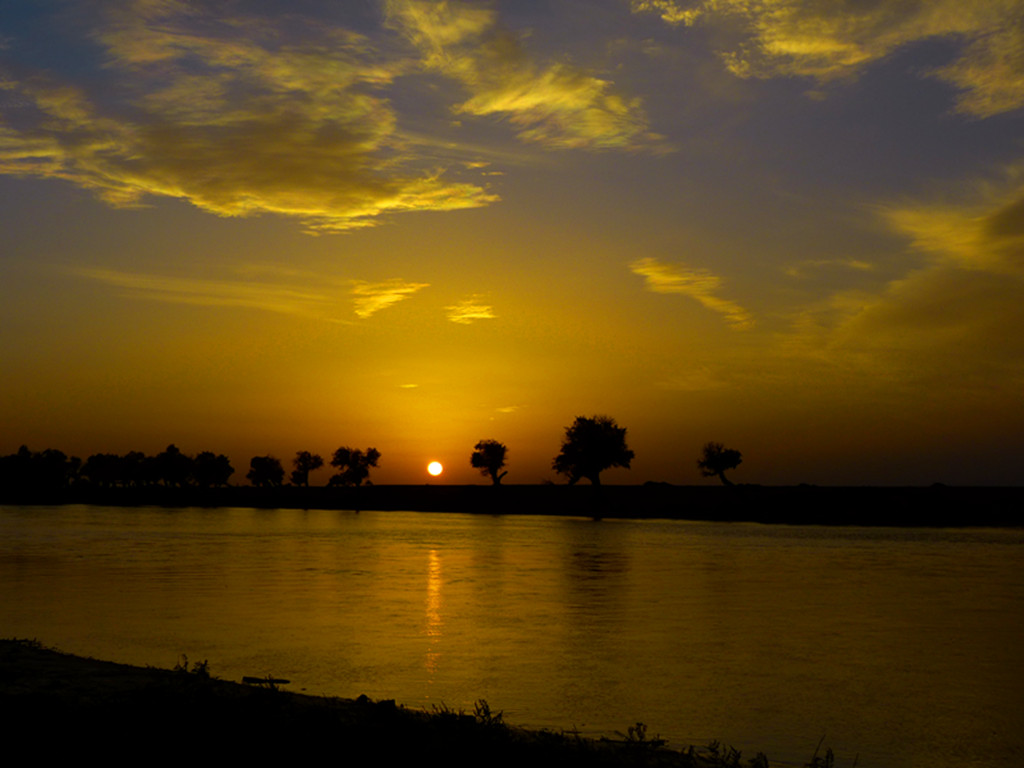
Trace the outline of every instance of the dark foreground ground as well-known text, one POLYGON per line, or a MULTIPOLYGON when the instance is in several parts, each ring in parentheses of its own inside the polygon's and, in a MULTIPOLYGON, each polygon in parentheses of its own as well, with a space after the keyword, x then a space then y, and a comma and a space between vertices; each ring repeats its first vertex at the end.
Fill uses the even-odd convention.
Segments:
POLYGON ((214 488, 99 488, 79 487, 41 492, 0 489, 0 504, 60 504, 77 503, 132 506, 158 505, 173 506, 436 511, 487 514, 548 514, 606 518, 661 518, 690 520, 832 525, 948 526, 1024 526, 1024 487, 956 487, 939 485, 927 487, 743 486, 676 486, 665 484, 596 487, 581 485, 513 485, 496 487, 479 485, 382 485, 353 488, 302 487, 256 488, 246 486, 214 488))
MULTIPOLYGON (((656 766, 687 768, 768 767, 768 760, 760 755, 741 758, 725 749, 675 751, 659 746, 652 735, 629 729, 623 739, 594 741, 563 733, 525 731, 502 723, 500 715, 479 707, 475 713, 463 714, 450 711, 427 713, 405 709, 391 702, 314 697, 286 692, 268 684, 247 685, 210 678, 201 667, 172 670, 141 668, 76 657, 43 648, 31 641, 0 640, 0 706, 8 756, 26 764, 48 764, 51 759, 103 758, 105 764, 165 765, 180 759, 203 765, 222 760, 252 760, 256 766, 281 761, 336 765, 405 766, 656 766)), ((812 760, 811 765, 826 766, 823 756, 812 760)))

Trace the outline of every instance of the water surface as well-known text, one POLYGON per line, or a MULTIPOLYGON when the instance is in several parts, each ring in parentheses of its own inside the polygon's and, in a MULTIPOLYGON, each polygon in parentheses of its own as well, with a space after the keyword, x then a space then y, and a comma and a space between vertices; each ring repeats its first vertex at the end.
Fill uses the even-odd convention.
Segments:
POLYGON ((823 733, 841 765, 892 768, 990 766, 1024 753, 1024 532, 1017 530, 932 530, 804 527, 421 513, 226 509, 222 510, 79 507, 0 507, 0 635, 33 638, 66 651, 124 662, 169 667, 184 653, 226 679, 268 674, 293 680, 290 689, 319 694, 392 698, 409 705, 467 708, 482 697, 517 724, 611 735, 640 720, 678 746, 717 739, 782 760, 805 763, 823 733))

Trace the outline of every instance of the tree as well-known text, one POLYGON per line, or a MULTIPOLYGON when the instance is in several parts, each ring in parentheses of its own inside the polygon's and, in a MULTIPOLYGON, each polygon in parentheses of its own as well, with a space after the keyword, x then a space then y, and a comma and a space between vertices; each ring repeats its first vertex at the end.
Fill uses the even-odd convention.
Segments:
POLYGON ((130 451, 122 457, 122 462, 123 480, 126 485, 137 486, 147 485, 146 467, 151 458, 139 451, 130 451))
POLYGON ((376 448, 369 448, 364 452, 360 449, 353 449, 346 447, 341 447, 336 450, 330 463, 339 470, 329 481, 329 485, 344 485, 359 486, 368 478, 370 467, 376 467, 381 454, 376 448))
POLYGON ((297 452, 293 461, 294 471, 291 473, 290 480, 293 485, 308 487, 309 473, 323 467, 323 460, 321 456, 317 454, 312 454, 307 451, 297 452))
POLYGON ((577 417, 572 426, 567 427, 561 450, 552 465, 556 472, 567 476, 570 484, 574 484, 581 478, 586 478, 595 486, 600 485, 600 473, 604 470, 613 467, 629 468, 635 453, 627 447, 625 439, 627 429, 618 427, 614 419, 607 416, 596 415, 592 417, 577 417))
POLYGON ((109 487, 125 484, 123 459, 119 455, 99 453, 88 456, 79 473, 93 484, 103 487, 109 487))
POLYGON ((17 453, 3 458, 2 467, 2 483, 13 487, 50 489, 66 487, 78 478, 82 462, 78 457, 69 457, 60 450, 48 449, 41 452, 31 451, 23 444, 17 453))
POLYGON ((477 443, 471 456, 471 466, 480 470, 481 474, 491 478, 493 485, 498 486, 501 480, 508 472, 500 472, 505 463, 507 448, 504 444, 492 439, 487 439, 477 443))
POLYGON ((726 478, 724 471, 736 468, 742 461, 742 456, 739 451, 724 448, 723 443, 709 442, 703 446, 702 457, 696 462, 703 476, 708 477, 717 476, 725 485, 732 486, 732 482, 726 478))
POLYGON ((162 452, 155 457, 156 465, 160 478, 166 486, 183 486, 187 485, 192 474, 194 460, 189 456, 183 453, 172 443, 162 452))
POLYGON ((250 469, 246 477, 255 487, 274 487, 282 485, 284 476, 284 470, 279 459, 269 456, 254 456, 250 462, 250 469))
POLYGON ((193 477, 199 486, 205 488, 216 486, 226 485, 230 477, 235 471, 226 455, 221 454, 217 455, 209 451, 200 452, 195 458, 193 465, 193 477))

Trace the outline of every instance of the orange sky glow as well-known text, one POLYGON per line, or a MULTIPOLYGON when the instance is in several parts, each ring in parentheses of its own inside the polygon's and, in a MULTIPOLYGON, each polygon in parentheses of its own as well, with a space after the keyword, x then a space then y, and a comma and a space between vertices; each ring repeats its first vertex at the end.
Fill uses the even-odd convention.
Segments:
POLYGON ((486 483, 468 461, 475 442, 494 438, 508 446, 507 483, 558 481, 551 467, 566 427, 579 415, 608 414, 626 429, 634 466, 608 471, 605 483, 706 483, 695 467, 702 444, 715 440, 744 453, 733 481, 772 484, 1020 484, 1024 452, 1024 0, 814 3, 785 0, 624 0, 511 2, 396 0, 229 3, 143 0, 103 3, 8 3, 0 20, 0 454, 53 447, 74 454, 209 450, 230 455, 240 484, 251 456, 270 453, 288 463, 300 449, 328 456, 340 445, 381 450, 376 483, 426 483, 428 461, 443 462, 442 483, 486 483))

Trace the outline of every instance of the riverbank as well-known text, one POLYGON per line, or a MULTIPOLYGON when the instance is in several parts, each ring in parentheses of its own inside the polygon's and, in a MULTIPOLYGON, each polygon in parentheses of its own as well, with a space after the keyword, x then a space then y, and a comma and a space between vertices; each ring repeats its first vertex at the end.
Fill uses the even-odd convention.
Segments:
MULTIPOLYGON (((313 697, 281 690, 279 684, 242 684, 211 678, 204 662, 188 664, 187 659, 174 670, 135 667, 60 653, 30 641, 0 640, 0 708, 10 742, 29 745, 28 759, 82 757, 94 754, 109 758, 132 757, 137 760, 178 756, 211 761, 222 755, 237 759, 339 760, 343 763, 382 765, 505 766, 662 766, 666 768, 710 768, 737 764, 724 748, 717 753, 701 750, 676 751, 660 746, 654 736, 634 727, 620 740, 589 740, 572 734, 522 730, 509 725, 482 703, 470 714, 445 710, 428 713, 407 709, 389 701, 313 697)), ((743 763, 768 768, 768 760, 760 757, 743 763)))
POLYGON ((925 487, 737 486, 679 486, 652 483, 638 486, 536 485, 483 486, 479 485, 378 485, 358 487, 298 487, 256 488, 247 486, 210 488, 184 487, 99 488, 82 486, 50 490, 0 489, 0 504, 87 504, 112 506, 223 507, 432 511, 487 514, 542 514, 606 518, 652 518, 722 522, 923 527, 999 526, 1016 528, 1024 524, 1024 487, 955 487, 938 485, 925 487))

